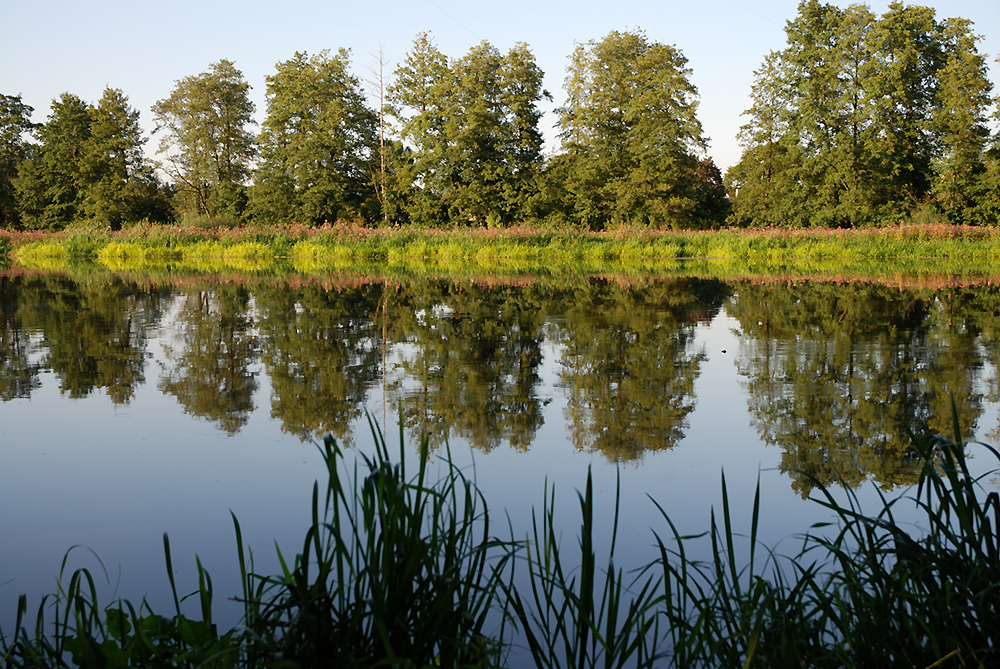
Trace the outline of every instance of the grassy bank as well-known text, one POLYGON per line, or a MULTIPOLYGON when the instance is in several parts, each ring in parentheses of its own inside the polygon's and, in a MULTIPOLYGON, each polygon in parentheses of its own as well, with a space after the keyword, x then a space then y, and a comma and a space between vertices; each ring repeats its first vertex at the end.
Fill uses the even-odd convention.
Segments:
MULTIPOLYGON (((615 554, 617 519, 609 542, 594 534, 594 508, 617 501, 597 500, 589 477, 579 497, 580 531, 575 541, 562 541, 555 522, 556 494, 546 489, 527 540, 498 538, 494 514, 472 482, 446 459, 442 478, 429 478, 427 442, 422 443, 416 472, 407 471, 402 455, 394 461, 375 427, 376 454, 351 459, 329 438, 323 446, 328 482, 314 487, 310 522, 299 554, 281 557, 283 574, 257 574, 234 517, 245 609, 241 625, 221 633, 212 622, 213 585, 199 563, 196 597, 201 618, 184 617, 174 581, 175 611, 164 616, 122 600, 101 606, 89 571, 61 575, 62 588, 31 615, 24 597, 19 603, 17 624, 0 641, 0 662, 7 667, 103 666, 300 667, 504 667, 514 639, 529 648, 528 662, 538 667, 749 667, 753 666, 864 667, 995 666, 1000 656, 1000 503, 995 492, 986 493, 966 467, 966 445, 941 439, 914 445, 924 461, 919 486, 907 496, 889 500, 871 516, 863 512, 852 497, 846 506, 821 487, 814 501, 833 512, 836 524, 803 537, 799 553, 785 557, 757 543, 759 493, 747 536, 732 526, 724 477, 722 505, 701 536, 680 536, 664 509, 662 527, 652 529, 660 559, 625 570, 615 554), (924 516, 920 529, 895 521, 895 511, 902 503, 915 503, 924 516), (701 563, 687 557, 698 542, 709 542, 713 559, 701 563)), ((173 573, 169 543, 164 537, 168 576, 173 573)))
POLYGON ((422 271, 445 271, 466 265, 484 270, 525 271, 542 268, 622 265, 653 270, 676 259, 699 259, 760 264, 833 261, 844 262, 902 261, 915 259, 1000 266, 1000 233, 996 229, 938 225, 859 230, 738 230, 675 232, 624 230, 602 233, 554 232, 520 229, 456 231, 364 228, 345 226, 310 228, 301 225, 221 229, 151 225, 137 225, 123 231, 81 230, 56 233, 0 233, 0 250, 17 263, 28 267, 55 268, 88 261, 113 269, 174 268, 199 271, 226 269, 263 272, 281 266, 305 273, 343 269, 365 264, 386 267, 418 268, 422 271))

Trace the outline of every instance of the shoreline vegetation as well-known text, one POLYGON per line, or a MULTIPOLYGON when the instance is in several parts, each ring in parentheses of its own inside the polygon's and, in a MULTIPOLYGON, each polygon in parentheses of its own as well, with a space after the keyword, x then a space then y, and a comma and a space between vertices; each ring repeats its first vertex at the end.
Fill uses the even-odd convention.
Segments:
POLYGON ((366 274, 477 273, 649 272, 668 273, 680 271, 680 261, 699 264, 702 274, 864 276, 866 266, 875 276, 913 273, 990 274, 1000 271, 1000 229, 949 225, 915 225, 886 228, 842 230, 728 229, 713 231, 660 231, 624 228, 605 232, 556 231, 528 228, 449 230, 368 227, 347 224, 327 225, 316 228, 302 225, 221 227, 172 226, 139 224, 117 231, 82 227, 54 233, 0 231, 0 254, 15 267, 62 270, 83 266, 122 271, 184 271, 196 273, 226 272, 319 274, 354 270, 366 274))
MULTIPOLYGON (((994 529, 1000 519, 1000 501, 982 482, 997 471, 975 477, 966 466, 966 450, 975 444, 938 438, 912 443, 923 463, 918 485, 871 512, 850 492, 844 502, 819 483, 811 500, 831 512, 832 524, 817 524, 801 535, 798 553, 785 555, 759 543, 760 485, 755 496, 748 535, 734 529, 724 473, 721 508, 712 510, 707 532, 683 537, 662 507, 663 528, 650 528, 659 558, 632 570, 615 556, 619 496, 615 496, 615 521, 609 538, 594 528, 594 511, 600 503, 589 476, 579 496, 580 529, 575 541, 559 537, 555 488, 547 487, 524 540, 495 536, 486 499, 446 454, 434 469, 426 436, 420 442, 415 474, 407 468, 402 427, 398 462, 392 458, 378 425, 372 424, 375 454, 356 453, 353 464, 331 436, 321 446, 329 480, 314 485, 310 524, 301 551, 292 558, 279 552, 283 574, 257 574, 234 515, 244 611, 240 624, 222 633, 212 621, 213 582, 198 560, 198 589, 179 598, 168 537, 164 534, 166 565, 175 604, 174 614, 164 615, 122 599, 101 605, 93 575, 85 569, 59 574, 60 591, 42 600, 35 618, 21 596, 14 630, 0 630, 0 665, 10 667, 91 666, 312 667, 509 667, 514 643, 525 649, 517 666, 590 668, 600 666, 747 667, 751 666, 882 667, 994 666, 1000 651, 1000 546, 994 529), (905 503, 915 504, 921 523, 897 521, 895 513, 905 503), (689 557, 707 543, 711 551, 706 562, 689 557)), ((1000 453, 985 444, 976 444, 996 458, 1000 453)), ((961 433, 952 403, 955 435, 961 433)))

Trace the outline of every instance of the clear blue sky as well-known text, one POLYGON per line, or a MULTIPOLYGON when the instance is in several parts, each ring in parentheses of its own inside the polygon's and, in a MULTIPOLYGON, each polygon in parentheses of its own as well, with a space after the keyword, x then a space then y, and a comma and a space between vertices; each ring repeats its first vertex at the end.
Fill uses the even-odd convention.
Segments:
MULTIPOLYGON (((369 77, 381 43, 391 70, 402 59, 419 31, 431 31, 440 49, 450 57, 461 57, 473 45, 485 39, 504 51, 519 40, 528 44, 546 76, 545 84, 556 100, 544 106, 543 131, 551 138, 555 116, 549 112, 562 101, 566 62, 576 43, 601 38, 610 31, 643 28, 651 39, 677 46, 688 59, 701 100, 699 115, 710 141, 709 153, 724 170, 740 158, 736 137, 747 102, 754 72, 768 51, 784 48, 784 23, 796 15, 797 1, 721 0, 635 0, 612 2, 549 0, 509 0, 500 3, 451 0, 373 0, 366 2, 291 0, 282 4, 260 1, 180 0, 158 3, 117 0, 1 0, 5 36, 0 41, 0 94, 22 94, 25 102, 35 108, 34 121, 45 121, 51 100, 66 91, 94 103, 107 85, 122 89, 141 116, 143 127, 152 129, 151 104, 169 94, 178 79, 204 71, 212 63, 226 57, 234 62, 250 83, 259 121, 264 117, 265 76, 272 73, 277 62, 289 59, 296 52, 349 47, 356 76, 369 77)), ((959 16, 973 20, 976 33, 983 36, 979 50, 989 55, 991 79, 1000 90, 1000 65, 993 60, 1000 51, 1000 0, 958 0, 932 3, 939 18, 959 16)), ((870 3, 873 10, 882 14, 887 3, 870 3)))

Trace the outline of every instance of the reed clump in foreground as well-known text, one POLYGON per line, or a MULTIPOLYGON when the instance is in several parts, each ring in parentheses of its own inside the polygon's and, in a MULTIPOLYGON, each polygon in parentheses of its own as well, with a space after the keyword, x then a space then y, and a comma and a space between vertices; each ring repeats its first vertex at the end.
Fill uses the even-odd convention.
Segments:
MULTIPOLYGON (((581 529, 577 543, 561 545, 554 517, 555 491, 547 489, 528 541, 495 538, 485 499, 447 457, 439 480, 429 480, 427 440, 422 440, 417 473, 393 461, 375 425, 376 454, 349 462, 330 437, 322 448, 329 475, 326 490, 314 486, 311 521, 300 553, 290 560, 281 554, 282 574, 255 574, 235 520, 245 610, 242 624, 222 634, 212 622, 212 581, 198 562, 200 619, 184 617, 171 575, 176 611, 168 617, 122 600, 100 607, 89 571, 74 571, 64 589, 43 601, 31 626, 24 597, 20 599, 16 627, 0 641, 0 662, 6 667, 100 666, 105 667, 491 667, 495 666, 578 667, 891 667, 996 666, 1000 658, 1000 505, 996 491, 986 493, 965 464, 966 444, 939 439, 914 445, 924 462, 919 485, 907 495, 885 500, 875 515, 865 514, 852 495, 844 505, 820 485, 815 502, 832 511, 836 522, 805 535, 799 553, 786 557, 758 545, 759 486, 749 536, 738 535, 732 526, 724 477, 721 518, 713 511, 707 533, 682 537, 663 509, 665 532, 654 530, 660 559, 628 571, 616 563, 617 511, 609 550, 598 557, 593 516, 595 501, 590 477, 580 495, 581 529), (914 502, 924 518, 920 531, 895 520, 898 505, 914 502), (710 544, 712 558, 700 562, 689 557, 698 541, 710 544), (749 540, 749 559, 739 564, 737 543, 749 540)), ((168 574, 172 574, 169 542, 164 537, 168 574)))

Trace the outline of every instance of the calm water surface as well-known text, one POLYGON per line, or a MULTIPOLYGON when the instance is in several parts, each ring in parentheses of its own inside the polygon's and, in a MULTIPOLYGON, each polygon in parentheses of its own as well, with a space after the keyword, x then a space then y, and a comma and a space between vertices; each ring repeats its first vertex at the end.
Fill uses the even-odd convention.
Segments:
POLYGON ((185 591, 196 587, 195 553, 213 574, 221 624, 236 623, 238 576, 230 510, 238 516, 260 572, 276 570, 275 543, 291 554, 302 546, 313 482, 323 474, 316 441, 329 432, 358 451, 372 450, 365 411, 383 425, 395 447, 402 421, 405 457, 413 459, 417 436, 426 431, 438 454, 450 450, 483 490, 493 510, 508 513, 516 533, 524 532, 547 484, 555 486, 568 542, 574 543, 576 490, 592 469, 602 522, 609 526, 620 476, 625 564, 653 560, 651 528, 667 531, 649 497, 657 499, 683 531, 702 531, 719 500, 723 469, 739 527, 748 528, 754 489, 760 480, 766 541, 786 541, 828 516, 806 499, 815 479, 852 485, 866 502, 917 480, 906 428, 920 435, 949 431, 952 393, 968 436, 994 443, 997 427, 1000 290, 996 286, 674 279, 614 280, 606 278, 502 283, 428 279, 415 281, 154 279, 9 272, 1 275, 0 386, 0 625, 8 628, 20 593, 29 593, 29 609, 54 588, 61 560, 71 545, 70 564, 109 572, 104 597, 148 598, 156 611, 169 611, 162 536, 169 533, 177 576, 185 591))

